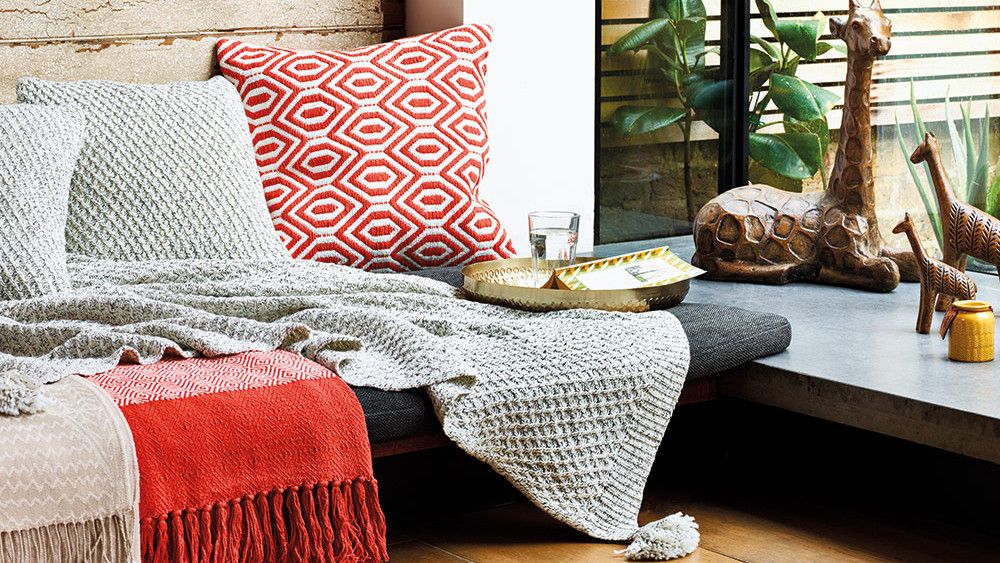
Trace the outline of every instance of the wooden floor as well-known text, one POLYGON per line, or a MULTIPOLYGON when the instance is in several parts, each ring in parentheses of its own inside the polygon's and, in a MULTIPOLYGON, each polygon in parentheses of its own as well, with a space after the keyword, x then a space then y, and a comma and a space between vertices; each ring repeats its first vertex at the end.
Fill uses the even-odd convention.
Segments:
MULTIPOLYGON (((883 507, 836 508, 784 499, 706 500, 702 494, 668 492, 651 495, 640 518, 645 522, 680 510, 697 517, 702 533, 701 547, 681 562, 794 562, 825 561, 844 562, 881 561, 920 562, 927 561, 956 562, 1000 561, 1000 540, 923 519, 915 521, 906 515, 886 513, 883 507)), ((521 501, 461 515, 390 529, 390 555, 392 562, 476 562, 505 563, 546 561, 590 563, 622 561, 612 551, 621 545, 594 541, 565 527, 525 501, 521 501)))

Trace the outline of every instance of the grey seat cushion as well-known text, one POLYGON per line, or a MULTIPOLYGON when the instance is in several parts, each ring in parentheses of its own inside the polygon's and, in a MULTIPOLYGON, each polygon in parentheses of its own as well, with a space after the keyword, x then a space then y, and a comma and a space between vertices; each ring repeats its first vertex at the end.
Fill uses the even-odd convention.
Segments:
MULTIPOLYGON (((791 328, 787 319, 778 315, 745 310, 739 308, 707 304, 683 303, 670 310, 680 321, 689 339, 691 359, 688 375, 689 380, 710 376, 759 358, 782 352, 791 342, 791 328)), ((392 392, 360 387, 355 390, 366 416, 370 440, 375 444, 427 433, 439 427, 429 399, 422 390, 392 392)), ((462 285, 461 267, 418 271, 410 274, 436 279, 457 287, 462 285)))

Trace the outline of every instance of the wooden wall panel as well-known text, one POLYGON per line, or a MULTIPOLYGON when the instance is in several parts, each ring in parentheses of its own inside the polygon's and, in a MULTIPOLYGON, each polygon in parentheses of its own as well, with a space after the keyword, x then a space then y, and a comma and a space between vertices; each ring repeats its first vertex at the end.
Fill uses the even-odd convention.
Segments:
MULTIPOLYGON (((0 46, 3 62, 0 66, 0 103, 14 102, 14 84, 19 76, 33 76, 55 80, 90 79, 103 79, 129 82, 158 83, 182 80, 204 80, 214 74, 214 45, 222 34, 172 39, 111 40, 98 43, 79 43, 61 42, 32 46, 0 46)), ((339 49, 380 42, 380 32, 351 32, 269 33, 243 33, 240 37, 264 44, 309 49, 339 49)))
POLYGON ((264 8, 260 2, 243 0, 55 0, 44 2, 34 0, 6 0, 0 12, 0 40, 77 37, 102 37, 126 34, 167 33, 266 28, 299 28, 345 26, 352 25, 381 26, 383 22, 380 0, 319 1, 287 0, 269 0, 264 8))
POLYGON ((0 103, 10 103, 14 98, 14 85, 18 77, 31 76, 60 80, 83 79, 104 79, 134 82, 158 83, 179 80, 202 80, 214 74, 214 45, 220 37, 238 37, 264 44, 309 49, 348 49, 403 36, 403 0, 271 0, 265 9, 259 2, 244 0, 28 0, 7 0, 0 9, 0 103))

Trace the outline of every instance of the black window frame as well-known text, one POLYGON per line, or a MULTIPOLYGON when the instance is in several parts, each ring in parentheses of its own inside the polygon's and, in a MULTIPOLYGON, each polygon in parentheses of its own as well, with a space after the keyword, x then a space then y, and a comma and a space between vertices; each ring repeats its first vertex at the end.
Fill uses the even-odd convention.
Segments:
MULTIPOLYGON (((723 5, 720 24, 721 31, 720 52, 721 70, 723 77, 734 86, 728 90, 724 106, 725 122, 731 126, 720 134, 719 140, 717 193, 748 184, 749 150, 749 86, 750 0, 727 0, 723 5)), ((600 230, 601 112, 600 108, 601 88, 601 57, 603 49, 601 43, 602 0, 595 0, 595 36, 594 133, 594 241, 600 241, 600 230)))

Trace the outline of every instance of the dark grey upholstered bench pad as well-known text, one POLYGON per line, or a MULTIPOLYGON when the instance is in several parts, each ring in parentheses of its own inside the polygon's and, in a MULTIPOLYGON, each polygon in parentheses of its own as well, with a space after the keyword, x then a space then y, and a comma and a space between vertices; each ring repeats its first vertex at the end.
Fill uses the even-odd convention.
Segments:
MULTIPOLYGON (((684 303, 669 310, 680 320, 689 340, 692 357, 687 378, 692 379, 713 375, 756 359, 783 351, 790 344, 791 328, 786 318, 774 314, 749 311, 739 308, 705 304, 684 303)), ((371 443, 380 443, 428 433, 439 428, 430 401, 421 389, 392 392, 358 386, 355 390, 365 414, 371 443)), ((413 273, 417 275, 437 279, 458 287, 463 284, 459 268, 444 268, 413 273)))

